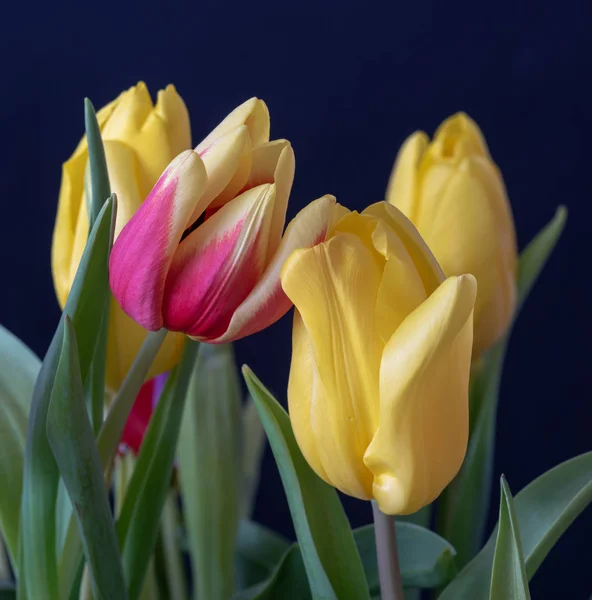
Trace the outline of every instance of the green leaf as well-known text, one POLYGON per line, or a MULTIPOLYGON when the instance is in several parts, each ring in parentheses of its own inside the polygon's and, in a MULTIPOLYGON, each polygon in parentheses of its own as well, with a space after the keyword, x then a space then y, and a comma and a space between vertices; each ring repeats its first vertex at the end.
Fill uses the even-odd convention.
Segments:
MULTIPOLYGON (((111 195, 109 176, 100 129, 92 102, 87 98, 85 102, 85 125, 89 158, 88 162, 90 182, 89 226, 92 227, 104 203, 111 195)), ((100 319, 100 326, 97 338, 95 354, 92 364, 88 385, 90 400, 90 413, 94 434, 97 435, 100 429, 103 417, 105 386, 105 371, 110 305, 110 293, 107 270, 105 271, 104 288, 104 305, 102 311, 95 316, 100 319)), ((112 226, 110 247, 113 241, 115 217, 112 221, 112 226)))
POLYGON ((119 550, 100 461, 86 409, 75 334, 71 320, 66 315, 64 323, 64 340, 55 378, 48 412, 47 431, 49 442, 75 511, 92 580, 94 598, 114 600, 127 598, 119 550))
MULTIPOLYGON (((306 583, 304 565, 300 556, 300 548, 296 543, 286 549, 284 540, 273 540, 274 534, 256 523, 242 522, 239 536, 238 551, 241 558, 269 572, 267 579, 235 595, 235 600, 263 600, 267 598, 311 599, 310 589, 306 583), (284 553, 280 555, 282 548, 284 553)), ((429 530, 411 523, 397 522, 396 528, 402 580, 405 588, 434 588, 443 586, 452 580, 456 573, 454 549, 448 542, 429 530)), ((374 525, 369 525, 364 527, 354 530, 354 539, 360 555, 371 595, 379 595, 380 588, 374 531, 374 525)))
POLYGON ((285 489, 311 590, 314 599, 364 600, 370 598, 361 562, 348 521, 335 489, 323 482, 311 469, 302 455, 295 439, 288 415, 246 365, 242 370, 250 393, 256 405, 276 460, 285 489))
POLYGON ((179 441, 178 459, 180 480, 184 501, 191 560, 194 572, 199 574, 195 583, 197 597, 212 600, 226 600, 232 595, 234 579, 234 551, 239 516, 241 433, 241 390, 231 345, 203 345, 191 377, 179 441))
POLYGON ((242 409, 242 445, 240 458, 242 465, 241 508, 241 517, 246 518, 251 517, 259 483, 261 464, 265 448, 265 432, 258 415, 256 405, 249 395, 242 409))
POLYGON ((520 257, 518 268, 517 286, 518 292, 518 306, 520 309, 528 297, 531 290, 538 278, 556 245, 564 229, 567 218, 567 210, 565 206, 560 206, 551 222, 544 227, 523 251, 520 257))
MULTIPOLYGON (((438 511, 438 532, 452 543, 457 551, 457 562, 461 568, 475 556, 482 544, 491 497, 493 477, 493 462, 495 446, 496 419, 500 385, 508 342, 511 332, 511 328, 502 340, 489 351, 480 364, 475 365, 471 378, 470 401, 470 438, 465 459, 459 474, 441 496, 438 511)), ((565 225, 567 210, 560 206, 554 218, 535 238, 523 252, 519 260, 517 281, 518 299, 515 319, 556 244, 565 225)))
POLYGON ((88 148, 91 185, 91 198, 89 215, 90 229, 99 215, 101 209, 105 202, 111 195, 109 177, 103 143, 100 129, 93 104, 87 97, 84 102, 85 108, 85 126, 88 148))
MULTIPOLYGON (((269 577, 291 545, 289 541, 282 536, 253 521, 245 519, 240 521, 236 543, 238 579, 240 583, 239 589, 243 589, 254 585, 269 577)), ((305 572, 302 577, 306 577, 305 572)))
POLYGON ((158 404, 154 412, 144 438, 126 494, 121 514, 115 526, 122 549, 122 556, 130 600, 135 600, 139 596, 157 538, 162 510, 170 487, 176 448, 190 378, 194 365, 199 344, 187 340, 180 365, 175 368, 168 379, 158 404))
MULTIPOLYGON (((592 500, 592 452, 574 458, 557 466, 539 477, 522 490, 514 499, 515 515, 521 538, 527 576, 530 580, 554 545, 575 519, 588 505, 592 500)), ((495 530, 481 551, 448 586, 439 600, 484 600, 488 599, 495 545, 495 530)))
MULTIPOLYGON (((46 421, 50 398, 63 340, 63 321, 62 317, 37 377, 29 414, 28 429, 25 451, 21 519, 23 550, 19 554, 19 579, 26 579, 27 591, 30 598, 41 598, 53 600, 58 598, 58 586, 56 548, 56 501, 59 473, 46 435, 46 421)), ((107 267, 114 203, 113 199, 109 199, 101 211, 91 231, 63 313, 72 319, 77 335, 81 378, 84 383, 89 371, 99 327, 96 316, 102 310, 105 271, 107 267)))
POLYGON ((21 341, 6 329, 0 325, 0 480, 2 484, 2 492, 0 496, 0 532, 5 541, 12 565, 17 565, 18 549, 18 529, 22 487, 23 465, 28 413, 36 379, 38 375, 41 363, 35 354, 21 341))
POLYGON ((501 484, 500 509, 496 542, 492 569, 490 595, 490 600, 530 600, 530 596, 519 529, 514 509, 513 500, 509 487, 504 477, 502 475, 501 484))
MULTIPOLYGON (((97 446, 105 474, 109 471, 131 409, 153 361, 166 336, 167 331, 163 329, 156 332, 149 332, 139 352, 114 399, 97 439, 97 446)), ((78 574, 81 552, 81 543, 73 515, 68 526, 59 565, 60 596, 64 597, 69 593, 78 574)))

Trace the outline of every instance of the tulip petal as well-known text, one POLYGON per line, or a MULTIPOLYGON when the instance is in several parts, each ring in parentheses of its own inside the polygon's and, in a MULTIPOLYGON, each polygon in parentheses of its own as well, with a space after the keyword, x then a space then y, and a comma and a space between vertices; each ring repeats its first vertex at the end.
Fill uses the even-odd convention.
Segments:
POLYGON ((319 460, 330 483, 345 493, 364 499, 371 498, 372 475, 363 463, 363 456, 378 426, 378 385, 380 357, 383 347, 375 328, 374 307, 381 277, 381 273, 368 248, 352 234, 344 233, 312 248, 294 252, 287 261, 282 272, 282 286, 300 313, 312 347, 308 361, 314 361, 319 377, 314 383, 319 389, 305 416, 295 414, 303 397, 310 392, 310 384, 300 390, 294 382, 289 387, 290 414, 294 416, 295 434, 299 440, 315 440, 319 460))
POLYGON ((195 149, 200 155, 211 145, 217 140, 236 128, 242 125, 246 125, 249 131, 252 147, 256 146, 269 141, 269 113, 267 107, 263 101, 256 98, 251 98, 232 111, 195 149))
POLYGON ((208 341, 218 343, 233 341, 258 332, 273 324, 291 308, 292 303, 283 291, 280 278, 281 270, 289 256, 297 249, 308 248, 324 241, 335 200, 332 196, 327 195, 315 200, 299 212, 288 225, 277 251, 257 283, 250 293, 235 311, 226 331, 220 337, 208 341))
POLYGON ((389 514, 411 514, 433 501, 451 481, 458 471, 464 458, 468 437, 468 387, 472 342, 472 314, 476 293, 476 281, 470 274, 448 279, 400 325, 385 348, 380 369, 380 425, 364 457, 364 462, 374 475, 373 494, 382 512, 389 514))
POLYGON ((295 166, 295 159, 293 149, 287 140, 280 139, 269 142, 253 149, 251 171, 245 186, 245 190, 264 183, 276 183, 276 192, 267 255, 267 262, 275 254, 280 242, 284 228, 289 197, 294 178, 295 166))
POLYGON ((375 248, 387 259, 385 264, 376 302, 376 317, 377 329, 382 341, 386 344, 395 331, 408 315, 416 309, 427 297, 426 291, 417 269, 405 247, 398 237, 382 222, 378 222, 372 236, 375 248))
POLYGON ((113 247, 110 258, 110 283, 114 295, 125 312, 144 327, 151 330, 159 330, 163 324, 161 312, 165 281, 174 254, 188 225, 189 219, 206 186, 207 177, 204 165, 198 155, 191 150, 187 150, 173 160, 139 209, 122 230, 113 247))
POLYGON ((88 156, 87 151, 73 156, 62 166, 62 176, 56 220, 53 235, 51 255, 52 274, 57 297, 61 308, 65 305, 88 234, 88 215, 85 203, 81 201, 84 187, 84 172, 88 156), (83 244, 77 243, 77 231, 80 221, 86 226, 83 244))
POLYGON ((410 220, 397 208, 386 202, 378 202, 365 209, 362 214, 372 216, 386 221, 392 228, 407 250, 423 282, 427 295, 431 294, 440 284, 445 279, 442 271, 431 250, 410 220))
POLYGON ((432 152, 442 158, 450 157, 459 160, 469 155, 478 156, 491 160, 489 150, 485 138, 482 133, 476 122, 469 117, 466 113, 459 112, 445 120, 438 128, 434 135, 432 147, 432 152))
POLYGON ((123 142, 135 151, 138 163, 135 174, 141 196, 146 197, 154 184, 161 175, 174 154, 170 145, 166 122, 160 115, 162 109, 154 107, 146 85, 141 83, 122 94, 117 105, 103 128, 102 133, 103 140, 114 140, 123 142))
POLYGON ((253 289, 265 267, 265 254, 275 192, 275 185, 266 184, 249 190, 223 207, 188 236, 180 245, 175 255, 168 274, 163 309, 164 324, 169 330, 183 331, 196 339, 205 340, 218 337, 226 331, 234 311, 253 289))
POLYGON ((163 90, 159 90, 157 97, 157 102, 154 110, 156 114, 163 122, 168 138, 171 155, 175 156, 183 151, 191 148, 191 132, 189 115, 187 108, 183 100, 178 94, 174 85, 170 84, 163 90))
POLYGON ((221 206, 234 197, 247 180, 251 162, 251 148, 247 127, 242 125, 227 133, 205 149, 200 154, 205 166, 208 177, 208 186, 202 197, 198 210, 193 213, 191 220, 196 221, 206 207, 213 208, 221 206))
POLYGON ((429 137, 423 132, 415 132, 406 139, 398 153, 389 181, 386 194, 386 201, 397 207, 413 221, 419 193, 417 174, 421 159, 429 143, 429 137))
POLYGON ((472 273, 477 279, 479 286, 475 308, 475 357, 493 344, 505 332, 513 314, 515 303, 516 244, 509 206, 501 178, 492 164, 480 157, 470 157, 462 161, 454 171, 445 187, 424 187, 418 221, 424 238, 448 275, 458 275, 464 272, 472 273))

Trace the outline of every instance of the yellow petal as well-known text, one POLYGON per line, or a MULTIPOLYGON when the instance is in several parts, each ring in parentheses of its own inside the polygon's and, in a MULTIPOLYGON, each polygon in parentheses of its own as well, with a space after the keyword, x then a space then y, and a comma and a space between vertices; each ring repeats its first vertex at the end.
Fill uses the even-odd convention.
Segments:
POLYGON ((163 90, 159 90, 156 105, 154 111, 163 122, 166 130, 169 143, 169 147, 172 155, 171 158, 185 150, 191 148, 191 133, 189 115, 185 104, 183 100, 177 92, 175 86, 170 84, 163 90))
POLYGON ((413 219, 420 184, 418 173, 420 161, 429 142, 428 136, 423 132, 416 132, 405 140, 397 156, 389 181, 386 194, 386 200, 404 213, 408 218, 413 219))
POLYGON ((461 162, 443 189, 425 187, 417 222, 423 236, 447 275, 473 274, 477 279, 479 285, 475 310, 475 354, 492 345, 505 331, 513 313, 515 302, 514 286, 510 281, 515 279, 516 265, 516 245, 509 207, 502 181, 492 164, 481 157, 471 157, 461 162), (500 297, 500 284, 508 293, 500 297))
POLYGON ((372 216, 386 222, 393 230, 405 247, 418 271, 428 295, 432 293, 444 279, 442 271, 431 250, 410 220, 397 208, 386 202, 379 202, 370 206, 363 211, 364 215, 372 216))
POLYGON ((243 125, 247 126, 251 138, 252 146, 259 145, 269 140, 269 114, 266 106, 264 102, 256 98, 251 98, 232 111, 195 149, 200 155, 204 151, 218 139, 237 127, 243 125))
MULTIPOLYGON (((208 184, 200 202, 200 206, 219 207, 231 199, 244 183, 248 175, 248 169, 245 173, 244 165, 239 174, 242 181, 236 181, 237 172, 246 153, 250 154, 250 140, 246 126, 241 125, 222 136, 204 150, 200 155, 203 161, 208 177, 208 184), (224 199, 218 198, 229 185, 234 178, 234 191, 230 194, 225 194, 224 199)), ((201 215, 194 212, 190 220, 194 221, 201 215)))
POLYGON ((380 369, 380 426, 364 457, 365 464, 374 474, 373 495, 383 513, 390 514, 410 514, 435 500, 457 473, 464 458, 468 437, 468 387, 472 342, 472 313, 476 291, 476 281, 471 275, 448 279, 400 325, 385 348, 380 369))
POLYGON ((84 173, 88 154, 83 152, 69 159, 62 167, 62 179, 59 196, 57 215, 53 235, 51 254, 52 273, 57 296, 61 307, 65 305, 73 281, 72 270, 72 264, 80 260, 81 252, 74 251, 75 238, 79 220, 85 222, 88 233, 88 220, 86 208, 83 201, 84 173))
POLYGON ((373 239, 376 250, 384 256, 386 260, 376 302, 376 317, 377 329, 382 341, 386 344, 396 330, 406 317, 418 307, 427 297, 426 291, 418 271, 403 243, 395 234, 393 230, 387 227, 384 222, 379 222, 373 233, 373 239))
POLYGON ((263 183, 276 183, 276 192, 267 255, 267 262, 275 254, 281 239, 285 222, 287 207, 295 170, 295 159, 293 150, 288 140, 276 140, 259 146, 253 149, 251 170, 245 187, 250 188, 263 183))
POLYGON ((451 158, 457 161, 469 156, 479 156, 490 159, 490 156, 486 141, 478 125, 466 113, 460 112, 445 120, 438 128, 434 135, 433 147, 432 152, 441 158, 451 158))
MULTIPOLYGON (((116 391, 120 388, 122 382, 129 370, 148 332, 124 313, 113 298, 111 304, 106 371, 106 384, 111 390, 116 391)), ((168 333, 152 365, 147 380, 171 369, 179 362, 185 339, 184 334, 168 333)))
MULTIPOLYGON (((366 499, 370 498, 372 477, 363 462, 363 455, 376 430, 378 422, 378 377, 382 344, 375 330, 374 307, 381 274, 370 252, 358 238, 351 234, 341 234, 311 249, 295 251, 287 261, 282 272, 282 287, 301 315, 312 346, 312 356, 319 376, 308 414, 296 416, 297 439, 313 442, 325 475, 331 484, 349 495, 366 499)), ((301 390, 296 382, 304 376, 300 375, 289 386, 290 413, 294 415, 302 401, 302 395, 310 394, 310 385, 301 390)), ((299 364, 292 367, 301 370, 307 367, 299 364)))

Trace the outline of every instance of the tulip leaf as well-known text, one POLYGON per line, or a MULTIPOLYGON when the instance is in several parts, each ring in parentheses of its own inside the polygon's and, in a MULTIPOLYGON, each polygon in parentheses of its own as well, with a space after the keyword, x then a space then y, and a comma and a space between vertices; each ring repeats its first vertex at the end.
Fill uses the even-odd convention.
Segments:
MULTIPOLYGON (((468 563, 478 552, 484 536, 492 489, 497 407, 499 399, 499 391, 506 351, 511 332, 511 328, 504 338, 493 347, 472 374, 470 393, 470 437, 465 459, 458 475, 441 496, 437 522, 439 533, 453 544, 457 551, 457 563, 461 567, 468 563)), ((560 206, 554 218, 531 242, 523 252, 519 260, 517 283, 518 297, 516 317, 555 246, 565 225, 567 210, 560 206)))
POLYGON ((89 217, 90 227, 92 227, 101 209, 105 202, 111 195, 111 191, 108 171, 104 148, 102 140, 100 128, 92 102, 87 97, 84 102, 85 116, 85 126, 88 149, 91 186, 91 193, 89 217))
MULTIPOLYGON (((286 541, 272 539, 277 535, 252 522, 243 522, 239 531, 238 551, 241 558, 269 571, 266 579, 235 595, 233 600, 261 600, 279 598, 309 600, 311 596, 310 588, 306 583, 304 566, 297 543, 286 548, 286 541), (281 548, 284 552, 280 558, 281 548)), ((451 581, 456 573, 454 549, 447 541, 429 530, 411 523, 397 522, 396 526, 402 581, 405 588, 434 588, 442 586, 451 581)), ((360 555, 371 595, 380 595, 380 588, 374 531, 374 524, 354 530, 354 539, 360 555)))
POLYGON ((22 487, 23 465, 28 413, 35 384, 41 362, 33 352, 20 340, 6 329, 0 325, 0 478, 3 488, 0 497, 0 538, 4 538, 12 565, 17 565, 18 550, 18 529, 22 487))
POLYGON ((242 370, 250 393, 255 403, 275 457, 285 489, 313 598, 348 600, 370 598, 359 554, 346 516, 335 489, 319 479, 306 462, 296 442, 288 415, 246 365, 242 370))
MULTIPOLYGON (((240 589, 251 587, 270 577, 291 544, 286 538, 251 520, 244 519, 239 522, 236 544, 237 561, 236 559, 238 587, 240 589)), ((305 572, 302 577, 306 577, 305 572)))
POLYGON ((121 513, 116 525, 116 529, 122 550, 122 558, 130 600, 138 599, 157 539, 161 514, 170 486, 176 449, 188 387, 199 345, 187 340, 180 364, 172 371, 151 419, 143 441, 125 497, 121 513))
MULTIPOLYGON (((109 176, 102 138, 94 107, 87 97, 85 103, 85 125, 88 150, 88 162, 90 183, 90 203, 87 198, 89 224, 91 228, 104 203, 111 195, 109 176)), ((97 316, 100 320, 100 326, 96 346, 95 355, 92 365, 88 385, 90 400, 91 418, 94 434, 98 434, 102 422, 103 416, 105 385, 105 372, 110 302, 110 294, 107 271, 105 271, 104 307, 97 316)), ((115 219, 113 215, 110 247, 113 241, 115 219)))
MULTIPOLYGON (((97 439, 98 450, 105 474, 109 471, 131 409, 156 355, 166 336, 167 330, 163 329, 156 332, 149 332, 139 352, 114 399, 97 439)), ((68 524, 59 565, 60 585, 61 595, 64 596, 71 590, 79 569, 81 549, 81 542, 73 516, 68 524)))
POLYGON ((513 504, 513 499, 508 484, 502 475, 501 484, 500 511, 492 570, 490 593, 490 600, 530 600, 530 597, 519 530, 513 504))
POLYGON ((30 598, 58 599, 58 587, 56 545, 56 500, 59 477, 57 466, 47 438, 46 427, 47 414, 56 371, 63 341, 64 314, 72 319, 77 335, 81 380, 85 381, 89 371, 99 327, 96 315, 102 310, 105 271, 107 267, 113 212, 113 200, 109 199, 103 207, 91 231, 61 319, 41 367, 36 383, 30 409, 25 450, 21 507, 22 550, 19 554, 19 579, 26 579, 27 593, 30 598))
MULTIPOLYGON (((531 579, 551 549, 575 519, 592 501, 592 451, 562 463, 534 480, 515 497, 514 502, 515 519, 520 532, 527 577, 531 579)), ((486 544, 479 553, 446 588, 439 600, 487 600, 489 594, 497 531, 494 531, 486 544)))
POLYGON ((242 445, 240 458, 242 466, 241 505, 241 514, 243 518, 249 518, 252 513, 259 483, 261 463, 265 447, 265 432, 258 415, 256 405, 249 395, 242 409, 242 445))
POLYGON ((235 542, 238 524, 241 466, 239 461, 241 444, 241 388, 231 345, 212 345, 202 344, 191 377, 179 440, 179 473, 184 502, 190 553, 194 573, 199 573, 195 583, 197 597, 215 600, 226 600, 233 592, 235 542))
POLYGON ((127 598, 119 550, 99 456, 86 409, 75 334, 71 319, 66 315, 64 323, 64 339, 56 373, 47 417, 47 431, 49 442, 75 511, 87 561, 90 571, 94 597, 114 600, 127 598))

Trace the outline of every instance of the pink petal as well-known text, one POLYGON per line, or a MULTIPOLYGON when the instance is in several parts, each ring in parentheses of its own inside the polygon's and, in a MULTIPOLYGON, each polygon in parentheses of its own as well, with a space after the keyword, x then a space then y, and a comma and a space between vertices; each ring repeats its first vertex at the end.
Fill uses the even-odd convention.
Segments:
POLYGON ((182 153, 173 160, 140 207, 121 232, 112 249, 109 266, 111 289, 122 309, 139 324, 150 330, 159 330, 163 324, 161 310, 165 282, 170 264, 190 218, 206 186, 207 176, 203 163, 195 152, 189 150, 182 153))
POLYGON ((210 343, 220 343, 233 341, 260 331, 274 323, 290 309, 292 304, 282 289, 280 278, 282 268, 287 259, 294 250, 311 247, 325 240, 335 202, 334 196, 326 195, 312 202, 298 213, 288 226, 275 255, 252 291, 234 312, 226 330, 217 337, 209 339, 210 343))
POLYGON ((166 282, 163 310, 164 326, 173 331, 182 331, 197 338, 206 340, 217 337, 225 331, 235 309, 247 296, 259 279, 265 266, 265 256, 275 192, 275 185, 265 184, 249 190, 225 205, 187 237, 180 245, 174 257, 166 282))

